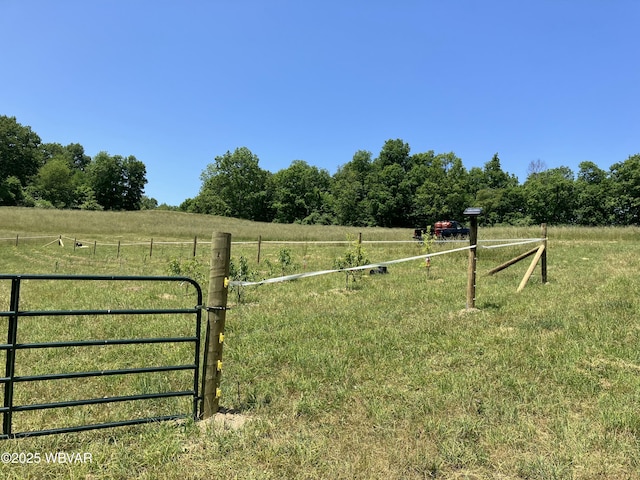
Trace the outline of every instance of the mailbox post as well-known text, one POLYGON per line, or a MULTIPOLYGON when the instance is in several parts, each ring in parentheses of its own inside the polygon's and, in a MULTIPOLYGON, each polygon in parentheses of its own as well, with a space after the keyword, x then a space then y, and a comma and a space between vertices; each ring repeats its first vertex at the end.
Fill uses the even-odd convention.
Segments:
POLYGON ((478 207, 470 207, 464 210, 464 215, 469 217, 470 223, 470 229, 469 236, 470 244, 469 255, 468 274, 467 287, 466 310, 475 309, 476 271, 476 263, 477 259, 476 255, 477 245, 478 216, 482 213, 482 208, 478 207))

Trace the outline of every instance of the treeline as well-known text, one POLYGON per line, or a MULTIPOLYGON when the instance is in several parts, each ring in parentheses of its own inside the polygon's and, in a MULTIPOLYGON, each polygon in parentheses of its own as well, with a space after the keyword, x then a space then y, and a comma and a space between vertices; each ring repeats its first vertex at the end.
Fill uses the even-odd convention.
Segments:
POLYGON ((47 208, 70 208, 94 210, 138 210, 142 208, 155 208, 157 202, 144 196, 144 187, 147 183, 145 165, 133 156, 110 155, 102 151, 92 158, 85 154, 83 146, 76 143, 64 146, 57 143, 42 143, 40 138, 30 127, 19 124, 14 117, 0 116, 0 205, 25 206, 47 208))
POLYGON ((613 164, 606 172, 590 161, 581 162, 577 174, 567 167, 547 169, 541 161, 530 163, 526 180, 522 185, 515 176, 503 170, 497 153, 482 168, 474 167, 468 171, 454 153, 410 153, 410 146, 401 140, 387 140, 375 159, 369 151, 359 151, 332 176, 326 171, 296 159, 289 167, 273 174, 260 168, 258 157, 244 147, 215 158, 201 175, 202 185, 199 195, 182 203, 179 207, 182 211, 226 216, 269 222, 396 227, 425 227, 440 219, 462 219, 465 207, 478 206, 484 209, 479 221, 484 225, 504 224, 528 225, 541 223, 587 225, 637 225, 640 217, 640 155, 636 154, 623 161, 613 164))
POLYGON ((377 157, 366 151, 359 151, 334 174, 300 160, 293 161, 288 168, 272 173, 261 168, 258 157, 244 146, 218 157, 202 171, 200 192, 177 207, 162 205, 143 194, 147 182, 145 165, 133 156, 124 157, 101 152, 93 158, 87 156, 81 144, 44 143, 30 127, 20 125, 14 117, 0 116, 0 205, 11 205, 62 208, 128 210, 155 208, 175 209, 187 212, 220 215, 267 222, 396 227, 424 227, 442 219, 463 219, 463 210, 470 206, 482 206, 484 214, 479 219, 483 225, 505 224, 526 225, 541 223, 587 225, 637 225, 640 218, 640 153, 615 163, 607 171, 588 161, 580 163, 578 173, 566 167, 547 169, 542 162, 531 162, 524 183, 502 169, 497 153, 481 167, 467 169, 454 153, 411 153, 409 145, 400 139, 386 141, 377 157))

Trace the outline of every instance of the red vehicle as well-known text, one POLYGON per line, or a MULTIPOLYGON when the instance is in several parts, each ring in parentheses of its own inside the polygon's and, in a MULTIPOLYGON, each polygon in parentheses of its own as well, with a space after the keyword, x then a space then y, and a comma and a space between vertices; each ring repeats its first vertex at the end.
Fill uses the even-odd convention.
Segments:
POLYGON ((468 237, 470 232, 469 228, 456 221, 448 220, 443 221, 439 221, 434 224, 433 233, 438 239, 454 238, 459 239, 463 239, 468 237))
POLYGON ((469 237, 470 231, 469 229, 459 222, 450 220, 437 221, 433 226, 427 229, 414 229, 414 233, 413 238, 419 242, 423 242, 423 235, 430 235, 439 240, 448 239, 464 239, 469 237))

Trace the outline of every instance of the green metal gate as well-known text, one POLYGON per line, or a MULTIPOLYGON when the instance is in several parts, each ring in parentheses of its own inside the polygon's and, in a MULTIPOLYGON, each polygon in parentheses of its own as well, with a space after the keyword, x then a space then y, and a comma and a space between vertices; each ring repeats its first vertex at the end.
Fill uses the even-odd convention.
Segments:
POLYGON ((69 275, 22 275, 0 274, 0 281, 11 281, 9 307, 6 311, 0 310, 0 320, 7 318, 7 342, 0 345, 0 351, 5 353, 5 374, 0 380, 4 390, 4 400, 0 412, 3 417, 1 439, 26 437, 139 424, 191 417, 195 419, 199 416, 198 407, 202 399, 199 390, 202 311, 203 307, 202 290, 198 283, 188 277, 69 275), (177 282, 181 284, 189 284, 195 288, 195 294, 188 297, 194 300, 195 305, 171 309, 145 309, 47 310, 21 310, 21 290, 26 283, 43 281, 66 282, 105 282, 112 284, 123 282, 149 283, 154 282, 177 282), (53 350, 67 347, 108 348, 115 345, 142 345, 148 344, 190 344, 192 357, 177 365, 139 366, 134 368, 94 370, 69 372, 51 372, 28 375, 17 375, 18 353, 22 351, 41 349, 53 350), (142 338, 115 338, 69 341, 21 342, 21 321, 27 317, 46 317, 107 316, 146 316, 185 315, 193 320, 190 334, 176 337, 170 336, 142 338), (15 404, 14 390, 17 385, 32 382, 48 382, 56 380, 119 375, 142 375, 154 372, 172 372, 191 371, 192 383, 189 388, 181 390, 106 396, 99 397, 38 403, 36 398, 30 399, 36 403, 15 404), (135 401, 140 401, 173 397, 190 397, 191 413, 177 412, 168 415, 121 419, 106 422, 14 432, 14 413, 31 411, 135 401))

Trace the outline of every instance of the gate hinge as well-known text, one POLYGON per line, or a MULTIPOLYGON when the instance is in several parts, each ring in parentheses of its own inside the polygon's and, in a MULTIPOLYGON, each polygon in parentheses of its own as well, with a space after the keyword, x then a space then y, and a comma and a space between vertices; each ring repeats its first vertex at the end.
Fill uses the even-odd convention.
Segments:
POLYGON ((207 306, 201 305, 194 308, 198 309, 201 309, 207 311, 222 311, 231 310, 231 307, 221 306, 207 306))

